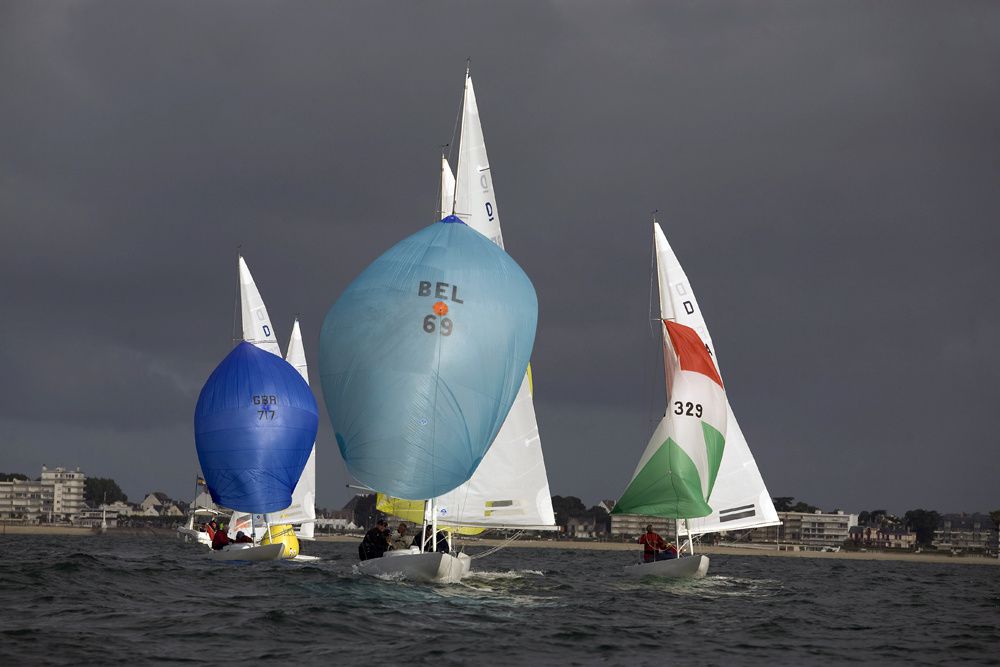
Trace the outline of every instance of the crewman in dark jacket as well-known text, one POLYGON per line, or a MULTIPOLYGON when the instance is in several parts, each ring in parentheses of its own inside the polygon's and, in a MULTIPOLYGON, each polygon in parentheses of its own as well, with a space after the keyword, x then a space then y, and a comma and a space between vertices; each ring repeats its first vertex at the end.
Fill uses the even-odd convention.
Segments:
POLYGON ((433 531, 431 525, 426 525, 422 534, 418 532, 410 546, 420 547, 424 551, 434 551, 447 553, 449 550, 447 536, 444 531, 438 531, 436 537, 436 545, 432 545, 432 535, 433 531), (420 545, 423 540, 423 546, 420 545))
POLYGON ((379 519, 374 527, 367 532, 359 546, 359 556, 360 560, 382 557, 389 548, 388 538, 389 530, 387 522, 383 519, 379 519))

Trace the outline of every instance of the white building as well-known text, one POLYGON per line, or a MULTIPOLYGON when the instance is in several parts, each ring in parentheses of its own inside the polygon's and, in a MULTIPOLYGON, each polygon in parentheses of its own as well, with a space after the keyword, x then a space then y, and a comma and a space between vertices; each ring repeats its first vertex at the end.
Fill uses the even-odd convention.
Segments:
POLYGON ((777 526, 770 526, 756 529, 753 534, 753 542, 767 542, 811 549, 821 549, 827 547, 840 547, 849 539, 851 527, 857 525, 857 515, 841 512, 825 513, 818 510, 813 513, 799 512, 777 512, 782 524, 777 526))
POLYGON ((0 482, 0 520, 31 523, 37 523, 42 520, 69 520, 85 509, 84 498, 84 488, 86 477, 78 468, 73 472, 60 467, 50 471, 46 466, 42 466, 41 476, 40 480, 15 480, 8 482, 0 482))
POLYGON ((53 488, 53 515, 59 516, 67 520, 85 510, 84 491, 86 477, 78 468, 74 471, 69 471, 61 467, 50 470, 43 464, 42 468, 41 479, 42 484, 51 484, 53 488))
POLYGON ((653 530, 665 539, 675 537, 676 520, 633 514, 611 514, 611 535, 621 537, 638 537, 646 532, 645 528, 648 524, 652 524, 653 530))
POLYGON ((119 516, 128 516, 134 513, 135 511, 132 505, 126 502, 120 501, 113 502, 115 503, 102 504, 98 509, 106 510, 109 514, 114 513, 116 517, 119 516))
POLYGON ((938 528, 934 531, 933 546, 940 550, 948 550, 954 553, 971 552, 988 553, 996 543, 997 535, 992 522, 988 516, 976 514, 969 515, 959 514, 942 516, 938 528))
POLYGON ((0 520, 12 522, 37 523, 43 517, 47 519, 53 512, 53 487, 40 481, 28 480, 13 480, 6 482, 0 482, 0 520))

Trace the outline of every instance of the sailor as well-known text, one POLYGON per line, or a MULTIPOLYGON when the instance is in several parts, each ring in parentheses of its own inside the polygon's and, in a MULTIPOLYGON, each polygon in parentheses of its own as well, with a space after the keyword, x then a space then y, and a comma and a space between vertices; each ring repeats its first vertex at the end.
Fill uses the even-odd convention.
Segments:
POLYGON ((359 546, 359 556, 360 560, 382 557, 389 548, 388 537, 389 530, 387 522, 383 519, 379 519, 374 527, 367 532, 359 546))
POLYGON ((216 520, 212 518, 212 520, 203 526, 204 532, 206 532, 209 538, 209 540, 213 540, 216 532, 218 531, 218 525, 216 520))
POLYGON ((644 546, 643 555, 643 561, 647 563, 656 561, 676 558, 678 554, 675 545, 666 543, 653 529, 652 524, 647 524, 645 533, 638 539, 638 543, 644 546))
POLYGON ((226 530, 222 526, 218 526, 212 538, 212 550, 222 550, 223 548, 231 543, 226 530))
POLYGON ((240 544, 241 543, 248 543, 253 544, 253 539, 242 531, 238 531, 234 543, 240 544))
POLYGON ((389 546, 393 550, 407 550, 410 546, 411 541, 407 534, 408 530, 405 522, 400 522, 397 526, 396 533, 389 546))
POLYGON ((431 525, 425 525, 423 533, 423 545, 421 545, 421 533, 418 532, 414 537, 411 546, 415 546, 420 547, 422 551, 435 551, 447 553, 449 551, 447 536, 444 531, 437 531, 436 540, 432 540, 433 529, 431 525), (432 545, 432 541, 436 541, 436 548, 432 545))

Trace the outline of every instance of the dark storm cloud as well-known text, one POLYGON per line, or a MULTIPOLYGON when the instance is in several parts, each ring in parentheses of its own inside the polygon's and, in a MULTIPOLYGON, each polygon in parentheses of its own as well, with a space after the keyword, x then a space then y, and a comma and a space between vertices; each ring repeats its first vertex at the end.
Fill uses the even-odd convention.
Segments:
MULTIPOLYGON (((389 245, 434 218, 438 146, 452 138, 465 56, 471 56, 508 249, 530 274, 539 292, 541 319, 535 353, 536 405, 553 492, 596 500, 621 491, 662 404, 656 345, 649 335, 650 210, 655 207, 707 313, 734 406, 772 493, 855 510, 873 506, 990 509, 998 461, 991 424, 1000 367, 996 297, 1000 159, 1000 9, 989 3, 391 3, 7 3, 0 10, 0 202, 5 400, 0 404, 1 468, 34 472, 42 462, 117 476, 134 496, 158 486, 182 496, 197 465, 189 427, 200 384, 228 349, 232 337, 236 247, 241 243, 284 345, 294 313, 302 313, 309 362, 316 361, 318 328, 327 309, 350 279, 389 245)), ((346 476, 327 423, 319 435, 320 504, 340 503, 346 476)))

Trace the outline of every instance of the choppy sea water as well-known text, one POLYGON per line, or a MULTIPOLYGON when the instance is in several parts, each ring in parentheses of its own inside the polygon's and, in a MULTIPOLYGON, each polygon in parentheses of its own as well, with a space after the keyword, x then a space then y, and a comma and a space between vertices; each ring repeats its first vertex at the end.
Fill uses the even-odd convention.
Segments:
POLYGON ((88 537, 0 537, 0 665, 145 663, 157 661, 215 663, 243 660, 278 660, 283 665, 310 664, 742 664, 788 665, 846 663, 935 664, 965 662, 1000 665, 1000 568, 987 566, 757 557, 713 556, 709 577, 699 581, 675 582, 624 578, 620 568, 635 558, 626 552, 510 548, 474 562, 474 575, 460 584, 433 586, 372 579, 354 574, 356 545, 324 542, 306 543, 305 552, 323 557, 322 562, 238 564, 209 561, 199 547, 164 537, 138 538, 111 535, 88 537))

